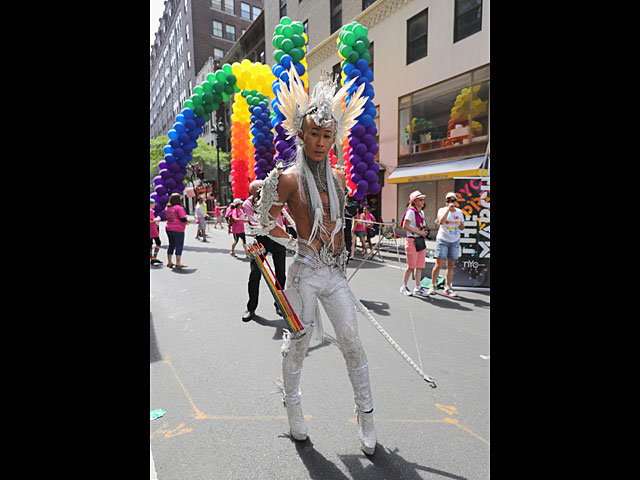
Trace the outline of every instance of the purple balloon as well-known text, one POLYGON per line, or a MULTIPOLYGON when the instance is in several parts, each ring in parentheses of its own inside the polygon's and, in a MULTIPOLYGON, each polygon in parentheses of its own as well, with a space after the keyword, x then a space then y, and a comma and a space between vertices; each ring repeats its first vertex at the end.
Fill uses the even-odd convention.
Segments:
POLYGON ((362 162, 362 157, 359 155, 354 153, 350 157, 350 162, 352 166, 354 166, 362 162))
POLYGON ((368 146, 367 150, 375 155, 379 150, 379 149, 376 143, 374 141, 374 143, 368 146))
POLYGON ((349 139, 349 144, 353 150, 355 148, 360 142, 359 138, 355 137, 356 136, 351 136, 349 139))
POLYGON ((164 181, 164 185, 170 190, 175 188, 176 186, 176 181, 172 178, 170 178, 164 181))
POLYGON ((368 169, 368 164, 365 162, 363 162, 361 161, 354 166, 356 172, 362 174, 364 174, 368 169))
MULTIPOLYGON (((155 188, 155 192, 160 196, 161 196, 167 193, 167 190, 165 186, 163 185, 157 185, 155 188)), ((159 201, 158 199, 157 201, 159 201)))
POLYGON ((370 126, 366 128, 366 132, 371 135, 375 137, 377 134, 378 133, 377 128, 374 123, 374 125, 370 126))
POLYGON ((368 146, 374 143, 375 143, 375 138, 371 135, 367 133, 365 133, 362 137, 362 139, 361 139, 364 144, 368 146))
POLYGON ((363 200, 365 196, 365 192, 359 189, 354 193, 353 198, 359 201, 363 200))
POLYGON ((359 180, 361 181, 357 182, 357 186, 358 190, 363 192, 363 193, 367 191, 369 185, 367 181, 365 180, 359 180))
POLYGON ((363 175, 363 179, 367 181, 369 185, 370 186, 378 181, 378 177, 377 173, 371 170, 366 170, 363 175))
POLYGON ((379 193, 381 189, 380 184, 376 182, 377 183, 373 183, 369 184, 368 192, 366 193, 371 194, 375 194, 379 193))
POLYGON ((368 152, 363 155, 362 160, 368 164, 370 164, 375 161, 374 160, 375 156, 370 152, 368 152))
POLYGON ((168 169, 172 172, 174 172, 175 173, 180 171, 181 169, 180 165, 178 163, 174 162, 175 163, 170 164, 168 169))
POLYGON ((158 163, 158 166, 159 170, 167 169, 169 165, 168 161, 162 160, 158 163))
POLYGON ((286 148, 281 154, 283 159, 288 159, 293 156, 295 155, 295 150, 291 148, 286 148))
POLYGON ((166 169, 162 169, 164 170, 160 170, 159 174, 165 181, 168 177, 169 178, 172 176, 170 171, 166 169))
POLYGON ((361 143, 354 148, 354 152, 359 155, 361 156, 365 154, 367 151, 367 147, 365 144, 361 143))
POLYGON ((351 130, 352 135, 356 136, 357 137, 361 137, 365 134, 366 130, 364 126, 360 124, 355 125, 351 130))
POLYGON ((159 176, 154 177, 153 181, 155 185, 162 185, 164 184, 164 180, 161 176, 157 175, 159 176))
POLYGON ((377 173, 378 172, 380 168, 379 164, 374 161, 370 164, 369 165, 369 170, 375 172, 373 173, 377 173))
MULTIPOLYGON (((359 173, 352 171, 352 175, 351 178, 352 182, 356 184, 363 179, 361 175, 359 173)), ((353 168, 352 169, 353 171, 353 168)))

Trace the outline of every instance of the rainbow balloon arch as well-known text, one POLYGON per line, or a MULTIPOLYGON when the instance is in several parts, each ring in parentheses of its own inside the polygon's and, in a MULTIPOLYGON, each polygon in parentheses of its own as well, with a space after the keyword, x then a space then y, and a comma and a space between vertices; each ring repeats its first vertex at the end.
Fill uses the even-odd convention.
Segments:
MULTIPOLYGON (((234 197, 243 199, 249 197, 249 183, 255 179, 264 179, 280 160, 287 166, 295 159, 296 137, 288 139, 281 125, 283 118, 276 95, 280 88, 279 79, 289 86, 288 70, 295 68, 307 91, 309 86, 306 58, 308 40, 302 23, 285 16, 275 28, 273 39, 275 63, 271 66, 248 60, 223 65, 221 69, 207 75, 206 80, 194 89, 193 95, 187 100, 168 133, 169 141, 163 148, 165 155, 159 163, 159 174, 153 180, 155 187, 151 196, 155 201, 155 212, 164 220, 164 210, 172 193, 183 193, 187 165, 192 159, 192 153, 211 113, 233 97, 231 136, 231 184, 234 197)), ((368 97, 364 110, 342 146, 344 155, 347 184, 351 189, 351 195, 360 202, 368 194, 377 194, 380 190, 378 179, 379 164, 374 161, 378 148, 376 139, 377 129, 374 121, 376 110, 372 100, 374 96, 373 73, 369 67, 371 60, 368 50, 369 44, 367 29, 356 21, 342 27, 337 40, 339 56, 342 60, 341 86, 347 80, 356 79, 346 96, 344 105, 348 105, 352 93, 365 82, 364 95, 368 97)), ((338 156, 331 150, 330 161, 335 166, 338 156)))

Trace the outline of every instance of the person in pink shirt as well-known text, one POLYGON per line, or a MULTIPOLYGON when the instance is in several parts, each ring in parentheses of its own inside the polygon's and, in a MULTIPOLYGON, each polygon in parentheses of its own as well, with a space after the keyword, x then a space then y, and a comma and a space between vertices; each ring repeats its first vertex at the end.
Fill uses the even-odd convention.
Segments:
POLYGON ((246 254, 246 249, 245 224, 248 220, 242 208, 242 200, 236 197, 232 205, 232 209, 228 217, 231 223, 231 233, 233 234, 234 240, 231 249, 230 255, 237 257, 235 251, 235 247, 239 239, 241 239, 243 243, 243 247, 246 254))
POLYGON ((214 213, 216 218, 216 223, 214 224, 214 228, 217 228, 218 223, 220 225, 221 229, 224 229, 223 225, 221 212, 220 207, 217 201, 216 202, 215 209, 214 213))
POLYGON ((170 196, 169 201, 165 209, 166 221, 166 232, 169 239, 167 267, 183 268, 188 266, 183 264, 181 259, 184 242, 184 235, 185 229, 188 224, 185 211, 181 204, 180 194, 175 193, 170 196), (175 250, 176 264, 173 264, 172 259, 175 250))
MULTIPOLYGON (((365 206, 358 209, 358 214, 353 218, 352 229, 353 234, 359 238, 361 242, 364 256, 367 257, 367 249, 365 239, 368 241, 369 247, 373 250, 369 236, 367 234, 367 226, 370 221, 375 221, 375 217, 369 213, 368 207, 365 206)), ((354 258, 355 246, 356 241, 352 241, 351 254, 350 258, 354 258)))
POLYGON ((161 220, 160 216, 155 216, 154 213, 155 200, 152 198, 150 198, 150 263, 153 265, 162 263, 157 257, 161 244, 157 225, 161 220), (155 240, 155 248, 153 244, 155 240))

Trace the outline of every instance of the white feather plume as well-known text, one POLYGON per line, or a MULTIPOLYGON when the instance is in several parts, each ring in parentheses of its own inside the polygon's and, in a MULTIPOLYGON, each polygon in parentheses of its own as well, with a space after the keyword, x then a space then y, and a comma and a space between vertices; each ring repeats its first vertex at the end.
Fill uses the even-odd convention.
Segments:
POLYGON ((309 99, 304 89, 303 82, 298 75, 296 70, 292 67, 288 72, 289 80, 289 88, 283 80, 279 79, 280 90, 277 94, 278 101, 280 102, 280 111, 285 118, 282 122, 282 127, 286 130, 289 139, 294 137, 301 128, 302 118, 308 107, 309 103, 309 99))

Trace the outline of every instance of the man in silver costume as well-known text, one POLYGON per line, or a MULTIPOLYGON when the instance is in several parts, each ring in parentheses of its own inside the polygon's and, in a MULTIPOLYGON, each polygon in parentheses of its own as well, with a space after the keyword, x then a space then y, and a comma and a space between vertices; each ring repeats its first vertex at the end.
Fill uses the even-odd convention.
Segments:
MULTIPOLYGON (((298 101, 295 122, 290 122, 297 134, 298 144, 295 163, 285 171, 280 164, 264 182, 260 201, 255 214, 270 237, 296 252, 288 273, 287 287, 285 292, 304 327, 303 335, 286 332, 282 351, 283 395, 292 437, 297 440, 306 440, 308 432, 301 408, 299 383, 304 359, 312 336, 322 338, 318 301, 322 304, 333 327, 345 361, 355 400, 361 448, 365 454, 373 455, 376 444, 376 436, 373 420, 373 403, 370 385, 367 360, 358 332, 355 305, 356 300, 347 283, 345 269, 348 253, 345 247, 343 230, 345 201, 347 190, 344 172, 332 168, 327 154, 336 140, 336 131, 345 132, 345 114, 337 117, 331 106, 339 101, 338 95, 344 95, 347 86, 334 96, 335 81, 323 76, 314 90, 309 103, 301 107, 298 101), (286 202, 296 225, 297 242, 275 221, 286 202)), ((362 88, 351 97, 352 108, 346 112, 352 119, 348 124, 350 128, 361 110, 356 109, 365 102, 356 103, 362 88)), ((296 87, 296 75, 293 69, 291 90, 296 87)))

